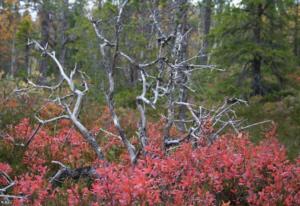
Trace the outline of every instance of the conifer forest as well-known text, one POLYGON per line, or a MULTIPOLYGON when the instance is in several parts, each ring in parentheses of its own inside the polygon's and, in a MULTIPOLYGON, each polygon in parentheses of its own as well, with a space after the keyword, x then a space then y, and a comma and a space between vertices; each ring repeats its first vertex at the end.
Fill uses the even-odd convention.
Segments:
POLYGON ((300 0, 0 0, 0 205, 33 206, 185 206, 300 206, 300 0))

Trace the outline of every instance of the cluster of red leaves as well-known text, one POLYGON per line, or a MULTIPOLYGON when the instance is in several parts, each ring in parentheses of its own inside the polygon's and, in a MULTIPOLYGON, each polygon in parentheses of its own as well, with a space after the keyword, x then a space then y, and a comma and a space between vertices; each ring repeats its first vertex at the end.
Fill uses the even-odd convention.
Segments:
MULTIPOLYGON (((3 163, 0 162, 0 171, 5 172, 3 173, 10 174, 12 171, 12 169, 9 164, 3 163)), ((4 186, 8 184, 6 183, 8 183, 6 178, 4 176, 0 176, 0 186, 4 186)))
POLYGON ((4 172, 8 174, 11 173, 12 169, 9 164, 3 163, 0 162, 0 171, 4 172))
POLYGON ((21 205, 19 206, 26 204, 38 205, 42 205, 42 204, 49 194, 49 188, 52 186, 48 183, 48 179, 46 177, 47 167, 45 166, 37 165, 33 163, 32 168, 36 171, 32 172, 28 172, 17 177, 16 178, 16 184, 13 189, 13 193, 17 195, 21 195, 29 198, 19 199, 15 199, 13 203, 15 204, 13 205, 21 205))
MULTIPOLYGON (((247 135, 242 133, 238 135, 228 134, 223 136, 211 145, 194 148, 187 142, 172 150, 166 155, 160 150, 161 134, 158 124, 149 124, 149 131, 150 145, 146 148, 147 155, 141 156, 136 165, 132 166, 126 161, 119 163, 96 162, 90 148, 83 139, 74 129, 66 127, 59 130, 57 134, 51 136, 47 130, 40 131, 26 151, 23 162, 30 167, 26 174, 15 177, 17 183, 13 190, 13 194, 22 194, 29 195, 26 204, 41 205, 48 201, 61 203, 59 199, 64 199, 70 205, 183 205, 240 205, 285 205, 289 206, 300 205, 300 158, 292 162, 287 160, 285 148, 274 138, 274 130, 268 132, 267 136, 260 144, 256 145, 250 142, 247 135), (68 188, 53 188, 49 181, 49 174, 56 172, 50 164, 50 160, 58 160, 72 167, 84 166, 86 162, 93 162, 100 177, 91 184, 85 184, 81 181, 77 182, 72 180, 68 188)), ((27 135, 33 130, 26 128, 26 120, 20 123, 14 130, 22 129, 25 131, 16 131, 16 134, 27 135)), ((6 168, 0 164, 0 170, 6 168)), ((21 202, 16 200, 15 204, 21 202)))
MULTIPOLYGON (((74 167, 84 166, 89 163, 87 160, 92 161, 94 157, 91 149, 88 144, 76 130, 68 125, 68 122, 64 121, 60 124, 66 125, 59 130, 58 129, 54 135, 49 135, 50 131, 47 129, 42 129, 35 135, 33 140, 29 145, 24 155, 23 162, 27 165, 33 170, 36 170, 32 166, 32 162, 36 165, 42 165, 50 162, 54 160, 60 161, 74 167)), ((12 138, 14 143, 17 142, 25 144, 32 135, 34 133, 34 129, 31 127, 29 119, 25 118, 19 124, 15 126, 9 137, 12 138)))
POLYGON ((133 205, 137 204, 146 205, 158 205, 162 203, 169 205, 219 205, 223 202, 230 202, 234 205, 276 205, 280 204, 289 205, 300 205, 300 161, 291 164, 287 159, 284 148, 273 138, 267 139, 258 145, 252 144, 245 135, 241 134, 239 136, 231 135, 224 136, 211 146, 202 147, 193 149, 189 143, 184 144, 174 152, 167 156, 151 153, 151 146, 148 150, 149 155, 139 161, 135 167, 131 167, 118 165, 111 165, 97 170, 102 178, 93 184, 92 192, 97 195, 99 204, 133 205))
MULTIPOLYGON (((59 161, 73 168, 82 167, 89 165, 94 161, 95 155, 85 140, 67 121, 62 121, 58 127, 59 129, 51 136, 51 129, 45 128, 41 129, 34 137, 32 141, 26 149, 23 155, 22 164, 26 166, 27 172, 18 176, 14 177, 16 183, 13 188, 13 194, 17 195, 26 196, 27 198, 14 200, 14 205, 39 205, 43 205, 43 201, 51 201, 56 198, 56 194, 49 182, 50 175, 53 175, 58 168, 50 162, 53 160, 59 161)), ((20 149, 20 150, 24 150, 21 144, 25 145, 28 140, 32 135, 37 126, 31 126, 28 118, 25 118, 17 125, 12 128, 5 142, 6 145, 10 144, 12 151, 20 149)), ((0 171, 8 172, 9 170, 0 163, 0 171)))

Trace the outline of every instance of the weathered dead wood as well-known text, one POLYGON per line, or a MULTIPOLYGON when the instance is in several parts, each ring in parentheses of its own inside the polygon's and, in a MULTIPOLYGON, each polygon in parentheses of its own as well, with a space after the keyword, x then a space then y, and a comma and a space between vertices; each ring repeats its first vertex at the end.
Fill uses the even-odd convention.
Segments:
POLYGON ((11 204, 11 200, 14 199, 25 199, 29 196, 19 195, 13 195, 7 194, 8 190, 9 190, 16 184, 15 181, 12 180, 9 175, 2 171, 0 171, 0 176, 1 176, 7 181, 7 185, 1 188, 0 189, 0 198, 3 198, 3 202, 8 202, 6 203, 11 204))
POLYGON ((54 186, 58 186, 61 184, 67 179, 79 180, 81 178, 88 178, 92 180, 95 179, 99 178, 99 176, 96 171, 94 167, 88 166, 89 167, 84 167, 72 169, 58 161, 52 161, 53 164, 57 164, 61 167, 60 168, 50 179, 50 184, 51 182, 54 186))
POLYGON ((56 85, 52 86, 38 85, 30 81, 28 81, 30 85, 34 88, 39 89, 46 89, 51 91, 52 93, 59 88, 60 88, 63 82, 66 82, 68 86, 71 93, 65 96, 58 96, 54 99, 49 99, 49 101, 56 103, 61 106, 64 110, 64 114, 48 119, 43 119, 38 116, 38 114, 34 116, 38 121, 41 126, 48 123, 54 122, 61 119, 70 119, 75 126, 80 132, 93 149, 99 159, 104 159, 104 155, 94 136, 92 134, 78 119, 80 112, 82 101, 85 95, 89 90, 87 81, 86 80, 85 75, 82 71, 77 71, 77 67, 76 64, 74 68, 69 75, 67 75, 64 68, 57 58, 54 51, 50 52, 46 47, 42 47, 38 42, 33 40, 33 41, 29 42, 29 45, 33 45, 45 55, 49 57, 53 60, 57 67, 63 80, 56 85), (74 77, 77 72, 80 75, 84 89, 82 90, 78 89, 75 85, 74 81, 74 77), (75 102, 72 108, 69 104, 67 104, 66 100, 71 97, 74 98, 75 102))

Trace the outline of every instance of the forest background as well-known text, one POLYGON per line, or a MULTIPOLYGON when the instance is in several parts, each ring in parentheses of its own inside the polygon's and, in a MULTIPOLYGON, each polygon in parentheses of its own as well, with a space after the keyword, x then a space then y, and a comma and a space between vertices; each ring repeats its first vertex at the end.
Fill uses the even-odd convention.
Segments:
MULTIPOLYGON (((39 163, 47 168, 44 173, 34 167, 43 177, 38 189, 26 192, 11 188, 0 190, 6 201, 17 200, 41 203, 55 197, 59 204, 64 204, 68 201, 96 202, 92 197, 84 198, 83 183, 70 181, 60 188, 61 197, 54 192, 40 197, 41 190, 46 191, 45 181, 57 170, 52 161, 59 162, 61 168, 89 168, 87 177, 91 172, 95 159, 122 164, 124 158, 127 166, 147 157, 147 148, 153 144, 165 151, 174 150, 184 142, 189 141, 198 149, 199 140, 206 142, 204 148, 225 135, 246 135, 253 147, 262 144, 270 132, 286 149, 286 161, 299 162, 300 140, 300 65, 299 0, 195 0, 103 1, 74 0, 0 0, 0 162, 10 167, 2 170, 16 179, 7 182, 20 183, 24 173, 30 171, 30 151, 36 150, 43 158, 39 163), (40 142, 44 132, 58 141, 65 148, 47 149, 49 145, 55 144, 54 139, 40 142), (75 132, 70 144, 61 133, 65 129, 75 132), (203 108, 209 117, 204 119, 196 108, 203 108), (63 151, 62 156, 50 154, 63 151), (82 197, 73 197, 77 191, 82 197), (11 192, 18 197, 6 196, 11 192), (78 151, 73 144, 80 144, 78 151), (23 199, 23 193, 31 196, 23 199), (173 136, 185 136, 177 139, 173 136), (123 157, 128 151, 129 157, 123 157), (73 188, 71 193, 68 188, 73 188)), ((213 197, 201 197, 209 203, 220 205, 230 203, 234 205, 261 204, 252 202, 251 195, 223 192, 217 192, 211 192, 213 197)), ((123 202, 116 195, 117 204, 143 204, 145 196, 123 202)), ((181 205, 179 200, 169 199, 161 192, 158 199, 162 202, 181 205)), ((87 188, 95 193, 95 185, 88 183, 87 188)), ((56 177, 52 181, 65 181, 66 177, 56 177)), ((284 198, 279 201, 287 205, 288 201, 284 198)), ((98 203, 111 200, 99 198, 98 203)), ((149 205, 160 202, 156 199, 149 205)), ((262 190, 255 188, 255 194, 262 190)))

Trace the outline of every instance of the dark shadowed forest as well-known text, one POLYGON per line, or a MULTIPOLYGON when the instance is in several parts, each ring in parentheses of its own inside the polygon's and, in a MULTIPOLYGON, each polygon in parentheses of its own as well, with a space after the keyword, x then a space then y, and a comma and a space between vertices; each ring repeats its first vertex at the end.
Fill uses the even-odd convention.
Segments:
POLYGON ((109 205, 158 205, 251 206, 296 206, 300 204, 300 0, 0 0, 0 205, 48 205, 88 205, 92 206, 109 205))

